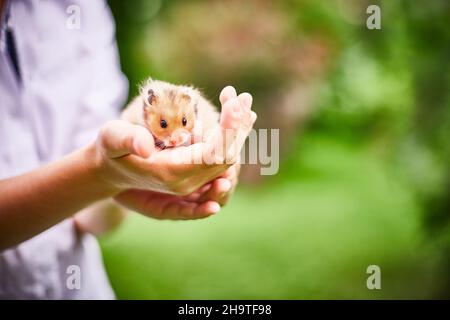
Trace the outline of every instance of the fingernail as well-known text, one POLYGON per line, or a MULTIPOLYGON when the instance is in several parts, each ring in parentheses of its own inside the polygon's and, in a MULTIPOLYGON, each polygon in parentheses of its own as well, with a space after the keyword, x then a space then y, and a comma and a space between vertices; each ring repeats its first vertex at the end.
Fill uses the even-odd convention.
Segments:
POLYGON ((253 100, 252 96, 248 93, 242 93, 241 95, 243 103, 244 103, 246 107, 251 107, 253 100))
POLYGON ((224 185, 223 187, 224 191, 223 191, 224 193, 228 192, 231 188, 232 185, 231 184, 230 180, 226 180, 224 181, 224 185))
POLYGON ((221 187, 222 191, 218 194, 220 200, 221 199, 225 197, 231 189, 231 182, 229 180, 225 180, 223 183, 223 186, 221 187))
POLYGON ((211 205, 211 209, 213 214, 215 214, 219 212, 220 210, 221 209, 219 204, 217 203, 215 203, 211 205))

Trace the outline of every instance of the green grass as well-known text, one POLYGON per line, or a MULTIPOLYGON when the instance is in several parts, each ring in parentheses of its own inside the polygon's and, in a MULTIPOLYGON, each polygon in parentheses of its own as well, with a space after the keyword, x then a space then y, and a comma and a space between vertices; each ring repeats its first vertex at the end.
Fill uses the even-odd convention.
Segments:
POLYGON ((265 186, 254 188, 240 188, 229 205, 214 217, 205 220, 185 222, 155 221, 135 214, 116 232, 102 239, 101 243, 108 273, 118 298, 139 299, 253 299, 370 298, 422 298, 433 297, 439 289, 439 255, 425 240, 421 225, 421 213, 412 193, 388 166, 378 159, 367 149, 359 149, 325 138, 315 138, 305 142, 300 149, 283 164, 279 176, 265 186), (371 291, 366 288, 366 267, 372 264, 380 265, 382 274, 382 290, 371 291))

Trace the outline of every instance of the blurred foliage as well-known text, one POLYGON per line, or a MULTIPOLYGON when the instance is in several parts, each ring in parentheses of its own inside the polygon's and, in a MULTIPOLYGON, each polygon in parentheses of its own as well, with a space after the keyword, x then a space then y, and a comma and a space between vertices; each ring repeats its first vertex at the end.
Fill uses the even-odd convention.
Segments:
POLYGON ((281 129, 282 153, 279 175, 261 181, 257 170, 244 170, 243 180, 254 184, 240 186, 230 204, 216 217, 196 222, 160 222, 134 215, 121 229, 101 240, 106 266, 119 298, 450 298, 450 292, 450 82, 450 2, 445 0, 419 1, 314 0, 258 1, 123 1, 109 1, 116 20, 122 67, 130 82, 130 97, 136 94, 137 83, 149 76, 177 83, 190 83, 201 88, 215 104, 221 88, 229 84, 254 95, 254 105, 259 117, 257 127, 281 129), (382 290, 374 292, 366 288, 366 267, 371 264, 380 265, 382 272, 382 290), (369 3, 381 6, 382 30, 368 30, 365 25, 369 3))

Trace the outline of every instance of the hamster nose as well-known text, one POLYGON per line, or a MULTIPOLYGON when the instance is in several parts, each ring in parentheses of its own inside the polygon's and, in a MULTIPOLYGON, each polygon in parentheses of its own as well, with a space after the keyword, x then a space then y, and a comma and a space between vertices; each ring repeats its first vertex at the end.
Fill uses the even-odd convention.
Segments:
POLYGON ((175 138, 171 138, 169 141, 171 146, 177 146, 184 143, 184 139, 183 136, 179 136, 175 138))
POLYGON ((170 137, 169 142, 171 146, 179 146, 183 144, 187 141, 188 141, 189 135, 185 132, 181 130, 177 131, 170 137))

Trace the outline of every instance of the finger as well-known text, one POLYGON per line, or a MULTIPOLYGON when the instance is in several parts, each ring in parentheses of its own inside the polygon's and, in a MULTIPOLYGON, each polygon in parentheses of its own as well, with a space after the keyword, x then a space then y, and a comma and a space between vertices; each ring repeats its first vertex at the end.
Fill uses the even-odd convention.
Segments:
POLYGON ((240 169, 240 165, 238 162, 227 169, 221 176, 222 178, 226 178, 231 181, 237 180, 237 175, 238 177, 240 169))
POLYGON ((135 189, 129 189, 115 196, 114 199, 118 201, 121 205, 126 207, 134 211, 150 216, 158 216, 162 214, 162 211, 167 204, 173 201, 174 196, 166 194, 149 191, 145 190, 135 189))
POLYGON ((237 95, 235 88, 231 86, 227 86, 222 90, 220 94, 219 99, 222 105, 228 101, 228 100, 236 97, 237 95))
POLYGON ((218 213, 220 210, 220 206, 217 202, 211 201, 207 201, 197 206, 194 211, 194 216, 196 219, 205 218, 214 214, 218 213))
POLYGON ((223 204, 224 204, 222 201, 227 198, 226 197, 228 193, 232 189, 232 185, 231 181, 225 178, 219 178, 215 180, 214 180, 212 184, 212 186, 204 195, 200 197, 199 201, 214 201, 222 205, 223 204))
POLYGON ((183 197, 185 200, 190 201, 196 201, 206 192, 212 187, 212 183, 210 182, 206 184, 193 193, 183 197))
POLYGON ((186 201, 180 201, 177 203, 178 209, 177 207, 176 218, 174 219, 190 219, 194 214, 195 209, 198 205, 198 203, 186 201))
POLYGON ((232 186, 230 190, 221 198, 219 202, 221 206, 222 206, 226 205, 232 195, 233 194, 238 182, 238 178, 240 169, 240 165, 241 164, 237 163, 231 167, 226 171, 222 177, 228 179, 231 183, 232 186))
POLYGON ((239 173, 240 164, 236 163, 229 168, 218 178, 206 184, 202 187, 196 191, 191 194, 184 197, 183 196, 184 200, 191 201, 198 201, 213 200, 217 201, 222 205, 220 200, 223 199, 223 193, 229 193, 230 189, 234 188, 237 184, 237 177, 239 173), (228 183, 231 183, 231 188, 228 187, 228 183), (216 181, 220 179, 220 181, 216 181), (227 181, 223 180, 229 180, 227 181))
POLYGON ((161 214, 157 217, 160 219, 175 220, 184 220, 189 219, 189 215, 191 217, 197 205, 198 204, 191 202, 179 200, 174 200, 166 204, 162 210, 161 214))
MULTIPOLYGON (((229 182, 231 183, 231 187, 226 193, 222 194, 220 200, 218 200, 218 201, 221 206, 225 206, 228 202, 230 198, 234 192, 235 188, 237 184, 237 182, 229 182)), ((237 181, 236 179, 235 181, 237 181)))
POLYGON ((252 125, 254 124, 257 119, 257 114, 255 112, 251 111, 251 121, 252 125))
POLYGON ((106 155, 111 158, 116 158, 124 156, 124 155, 133 154, 146 158, 154 151, 154 141, 150 132, 144 127, 120 120, 113 120, 104 125, 100 132, 98 140, 106 155))
POLYGON ((122 205, 132 210, 140 213, 152 218, 162 220, 185 220, 205 218, 216 213, 220 210, 220 206, 217 202, 211 201, 187 201, 182 198, 170 195, 134 189, 130 189, 121 194, 118 195, 114 198, 122 205))
POLYGON ((239 94, 238 98, 242 105, 243 105, 250 110, 252 105, 253 99, 252 95, 246 92, 239 94))
POLYGON ((233 188, 237 185, 239 172, 240 168, 240 164, 238 163, 236 163, 226 170, 220 177, 220 178, 224 178, 230 181, 231 185, 231 188, 233 188))
POLYGON ((220 124, 222 128, 229 129, 235 129, 239 125, 241 117, 242 111, 241 113, 242 108, 240 100, 236 98, 231 98, 226 101, 222 106, 220 117, 220 124))
POLYGON ((210 216, 220 211, 220 205, 216 202, 212 201, 208 201, 201 203, 192 202, 181 200, 175 200, 167 204, 164 209, 163 214, 157 217, 161 219, 178 220, 193 220, 205 218, 210 216))

